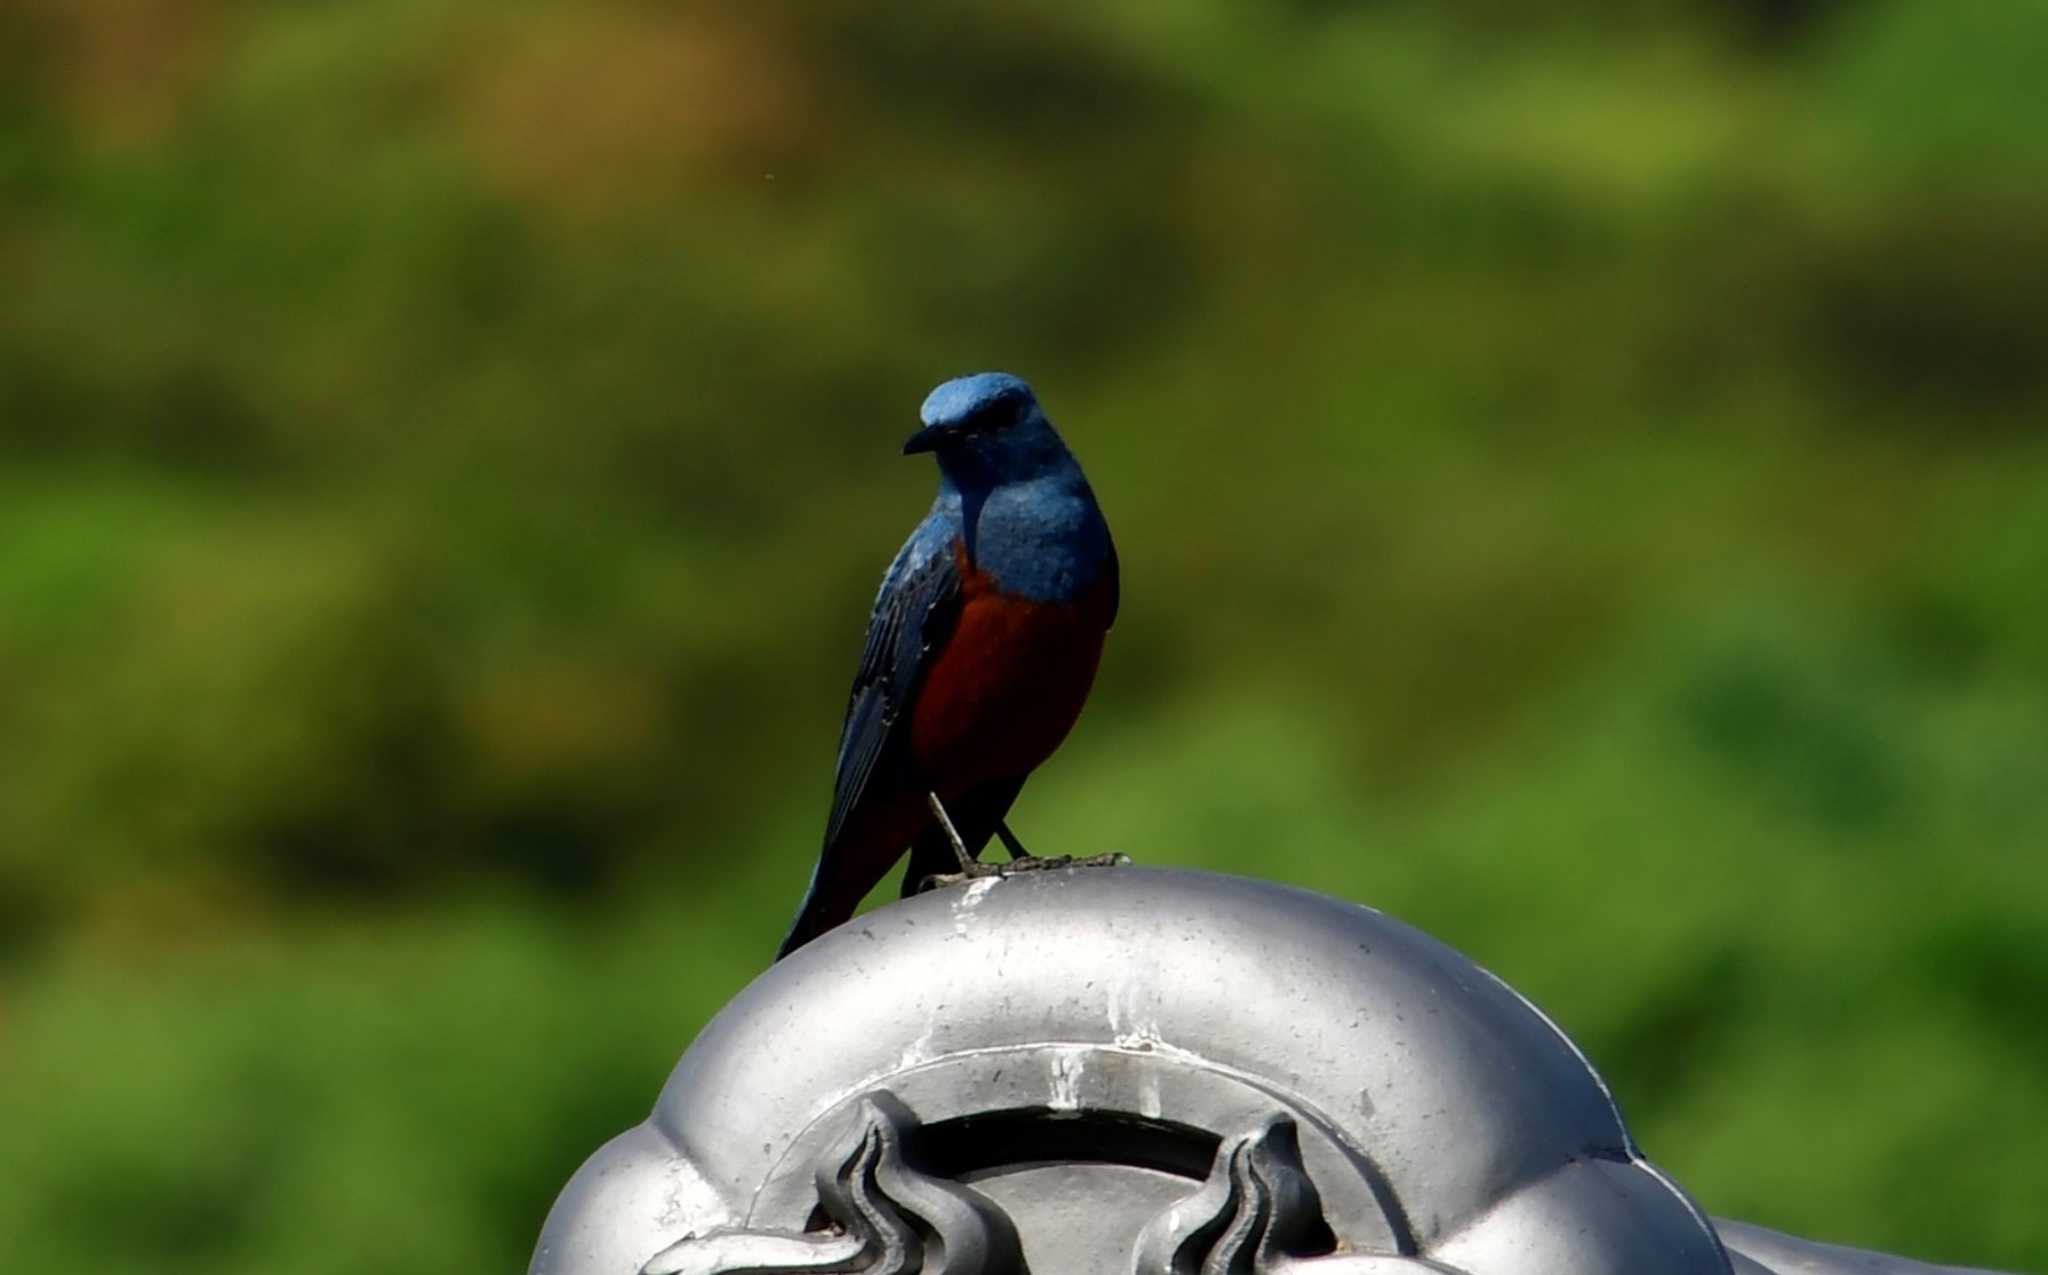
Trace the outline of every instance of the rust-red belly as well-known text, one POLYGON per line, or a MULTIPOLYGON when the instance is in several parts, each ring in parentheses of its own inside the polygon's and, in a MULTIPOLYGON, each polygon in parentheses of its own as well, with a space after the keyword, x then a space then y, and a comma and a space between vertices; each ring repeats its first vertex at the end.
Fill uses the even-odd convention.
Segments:
POLYGON ((913 758, 928 780, 944 793, 958 793, 990 779, 1024 775, 1051 755, 1076 721, 1094 680, 1104 641, 1105 606, 1093 594, 1075 603, 1035 602, 1002 595, 976 579, 969 583, 955 629, 925 679, 912 713, 910 742, 913 758))

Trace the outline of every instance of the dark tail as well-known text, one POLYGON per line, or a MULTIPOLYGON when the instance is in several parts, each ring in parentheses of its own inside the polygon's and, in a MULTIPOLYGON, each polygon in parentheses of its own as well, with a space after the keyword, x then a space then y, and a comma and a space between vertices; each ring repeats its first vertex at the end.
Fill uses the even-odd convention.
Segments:
MULTIPOLYGON (((925 816, 921 802, 905 806, 909 816, 899 819, 892 815, 874 827, 848 825, 838 843, 826 846, 812 875, 802 904, 775 957, 778 961, 827 931, 845 922, 869 891, 910 844, 912 851, 901 894, 909 898, 928 876, 957 870, 957 857, 936 822, 925 816)), ((969 853, 978 855, 1011 805, 1024 781, 1021 776, 991 782, 947 804, 969 853)))
POLYGON ((778 961, 815 938, 847 920, 865 896, 899 856, 915 829, 910 819, 918 810, 906 803, 857 802, 835 837, 823 844, 800 907, 776 955, 778 961))
POLYGON ((775 957, 777 962, 807 943, 848 920, 867 893, 901 853, 901 844, 893 833, 876 841, 850 837, 824 848, 811 876, 801 905, 775 957))
POLYGON ((815 878, 789 930, 777 952, 775 960, 779 961, 815 938, 846 920, 851 915, 851 906, 837 907, 831 906, 820 891, 815 878))

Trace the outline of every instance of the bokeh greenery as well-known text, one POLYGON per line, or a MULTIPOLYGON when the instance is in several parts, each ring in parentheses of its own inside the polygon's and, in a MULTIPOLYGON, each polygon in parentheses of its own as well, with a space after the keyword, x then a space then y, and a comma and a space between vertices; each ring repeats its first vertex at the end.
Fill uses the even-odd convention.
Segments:
POLYGON ((2048 434, 2048 9, 2030 0, 1084 5, 24 0, 0 10, 0 1230, 13 1272, 431 1272, 520 1269, 551 1195, 586 1151, 642 1114, 692 1031, 766 962, 814 855, 842 698, 877 573, 928 496, 928 467, 893 456, 931 382, 988 366, 1028 375, 1086 462, 1118 532, 1125 606, 1090 715, 1017 812, 1037 846, 1258 874, 1376 903, 1466 949, 1544 1004, 1603 1066, 1646 1147, 1718 1213, 1941 1259, 2048 1270, 2048 434))

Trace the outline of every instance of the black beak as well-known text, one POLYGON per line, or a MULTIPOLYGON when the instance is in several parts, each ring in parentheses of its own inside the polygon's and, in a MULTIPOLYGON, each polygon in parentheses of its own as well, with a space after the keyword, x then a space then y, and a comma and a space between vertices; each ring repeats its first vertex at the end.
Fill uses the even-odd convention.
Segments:
POLYGON ((954 431, 943 427, 927 426, 911 436, 903 445, 902 454, 912 455, 936 451, 952 438, 954 431))

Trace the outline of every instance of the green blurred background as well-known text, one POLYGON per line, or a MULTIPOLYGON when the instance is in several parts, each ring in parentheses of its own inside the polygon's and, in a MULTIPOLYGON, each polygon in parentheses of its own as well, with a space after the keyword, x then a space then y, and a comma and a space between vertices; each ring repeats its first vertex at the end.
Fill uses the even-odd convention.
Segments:
POLYGON ((551 1196, 587 1151, 641 1115, 692 1032, 767 961, 815 854, 843 698, 877 575, 930 494, 930 467, 894 454, 935 380, 993 366, 1027 375, 1090 468, 1125 560, 1125 605, 1089 715, 1017 810, 1033 845, 1255 874, 1374 903, 1464 948, 1548 1007, 1608 1074, 1645 1147, 1714 1210, 1809 1234, 1950 1260, 2048 1271, 2048 436, 2048 8, 2032 0, 1083 5, 424 2, 17 0, 0 9, 0 1220, 10 1272, 431 1272, 521 1269, 551 1196))

